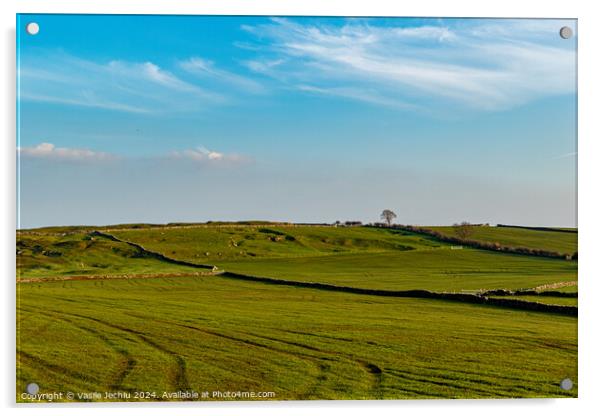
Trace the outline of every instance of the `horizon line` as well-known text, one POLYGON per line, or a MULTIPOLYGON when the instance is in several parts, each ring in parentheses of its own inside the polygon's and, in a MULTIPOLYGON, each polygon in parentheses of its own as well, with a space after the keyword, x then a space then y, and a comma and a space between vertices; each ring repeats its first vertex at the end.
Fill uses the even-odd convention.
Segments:
MULTIPOLYGON (((73 224, 47 225, 25 228, 16 228, 16 232, 25 231, 54 228, 98 228, 133 226, 147 226, 154 227, 207 225, 230 224, 234 225, 247 226, 267 224, 288 225, 323 226, 345 225, 351 223, 356 226, 364 226, 369 225, 384 224, 384 222, 375 221, 373 222, 365 222, 358 220, 342 220, 326 222, 315 222, 301 221, 303 222, 250 219, 248 220, 208 220, 203 222, 173 221, 163 223, 159 222, 133 222, 98 224, 73 224)), ((543 225, 521 224, 510 224, 487 222, 469 222, 469 225, 476 226, 483 226, 496 227, 500 226, 513 227, 546 228, 565 228, 578 229, 578 225, 571 226, 563 225, 543 225)), ((457 223, 413 224, 394 223, 391 225, 415 226, 424 227, 428 226, 437 227, 453 226, 461 222, 455 222, 457 223)))

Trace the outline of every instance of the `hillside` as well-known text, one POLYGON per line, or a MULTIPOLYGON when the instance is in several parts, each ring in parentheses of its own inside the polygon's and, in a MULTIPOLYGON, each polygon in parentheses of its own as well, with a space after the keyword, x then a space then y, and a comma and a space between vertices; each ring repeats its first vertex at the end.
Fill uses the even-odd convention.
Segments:
MULTIPOLYGON (((161 392, 220 390, 274 392, 265 400, 317 399, 576 397, 577 388, 567 392, 557 386, 564 376, 577 381, 577 261, 458 247, 423 234, 384 228, 252 223, 216 223, 212 224, 130 225, 103 227, 57 227, 17 232, 18 392, 33 379, 47 390, 66 391, 155 392, 151 400, 179 400, 161 396, 161 392)), ((524 231, 509 230, 517 242, 537 244, 537 237, 523 238, 524 231)))
MULTIPOLYGON (((493 243, 498 243, 503 246, 520 247, 535 249, 547 250, 562 253, 571 254, 577 252, 578 233, 574 233, 558 231, 547 231, 513 227, 475 226, 470 227, 471 233, 468 238, 472 240, 493 243)), ((454 227, 449 226, 443 227, 435 226, 425 227, 442 233, 451 237, 457 236, 454 231, 454 227)))

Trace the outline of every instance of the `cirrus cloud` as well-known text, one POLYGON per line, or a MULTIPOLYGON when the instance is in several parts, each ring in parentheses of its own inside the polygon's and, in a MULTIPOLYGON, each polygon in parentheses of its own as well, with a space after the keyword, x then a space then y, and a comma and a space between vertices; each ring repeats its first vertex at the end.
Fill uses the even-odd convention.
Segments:
POLYGON ((108 62, 97 62, 62 53, 50 52, 36 56, 25 56, 18 71, 21 82, 20 99, 24 100, 95 108, 123 112, 147 114, 188 112, 202 110, 211 106, 227 104, 229 100, 224 93, 186 79, 150 61, 140 62, 132 62, 121 60, 112 60, 108 62))
POLYGON ((364 102, 391 107, 394 102, 405 108, 410 101, 414 107, 430 108, 442 104, 446 109, 458 104, 476 110, 504 110, 545 97, 575 93, 575 40, 563 40, 558 35, 558 28, 564 25, 575 26, 572 20, 561 20, 511 19, 503 22, 482 20, 473 21, 441 20, 437 26, 432 23, 412 26, 380 25, 377 19, 349 19, 343 25, 327 24, 317 21, 302 23, 293 19, 273 18, 270 23, 253 26, 244 25, 241 29, 257 37, 257 43, 264 45, 262 56, 245 61, 249 69, 307 93, 342 95, 364 102), (277 62, 277 65, 267 66, 263 62, 277 62))

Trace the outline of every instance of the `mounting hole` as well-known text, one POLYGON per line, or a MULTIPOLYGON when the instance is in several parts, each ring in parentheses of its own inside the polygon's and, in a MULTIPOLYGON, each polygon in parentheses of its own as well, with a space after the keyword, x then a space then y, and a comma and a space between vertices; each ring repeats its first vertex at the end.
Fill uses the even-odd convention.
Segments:
POLYGON ((573 383, 571 379, 570 378, 566 378, 561 381, 560 386, 562 389, 567 391, 572 389, 573 387, 573 383))
POLYGON ((38 23, 34 22, 31 22, 26 25, 26 32, 31 35, 37 35, 39 32, 40 28, 38 23))
POLYGON ((30 383, 26 386, 26 390, 28 394, 33 395, 37 394, 39 391, 39 387, 37 383, 30 383))
POLYGON ((559 32, 560 36, 564 39, 568 39, 572 37, 573 35, 573 31, 570 27, 566 26, 565 26, 561 28, 559 32))

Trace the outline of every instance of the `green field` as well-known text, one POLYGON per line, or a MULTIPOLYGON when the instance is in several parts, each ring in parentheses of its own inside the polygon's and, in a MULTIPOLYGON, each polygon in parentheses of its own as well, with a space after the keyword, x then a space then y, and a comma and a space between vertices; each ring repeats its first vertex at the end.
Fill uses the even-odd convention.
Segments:
MULTIPOLYGON (((493 243, 498 243, 503 246, 518 247, 524 247, 534 249, 539 249, 568 254, 572 254, 577 251, 577 244, 578 234, 556 231, 543 231, 510 227, 472 226, 469 239, 474 240, 493 243)), ((440 227, 428 227, 428 228, 442 233, 449 236, 456 236, 454 229, 452 226, 440 227)))
POLYGON ((450 246, 449 244, 437 241, 429 237, 393 230, 384 230, 360 227, 302 226, 265 225, 261 226, 205 226, 174 228, 114 230, 109 231, 114 235, 122 239, 138 243, 151 250, 161 252, 174 258, 200 263, 252 259, 303 257, 347 253, 397 252, 418 249, 430 249, 450 246))
POLYGON ((66 391, 125 390, 177 391, 181 389, 210 390, 274 391, 279 400, 301 399, 453 398, 574 396, 577 391, 563 392, 557 383, 566 376, 576 380, 577 368, 576 318, 430 300, 398 299, 332 293, 307 289, 294 289, 228 280, 220 277, 142 280, 58 282, 19 285, 19 359, 18 392, 32 379, 48 390, 66 391))
POLYGON ((570 261, 497 253, 470 249, 452 250, 452 245, 420 235, 401 231, 365 228, 303 227, 202 227, 183 229, 166 229, 115 231, 114 235, 129 241, 134 241, 149 249, 180 259, 195 262, 215 264, 225 270, 254 275, 303 281, 313 281, 354 287, 397 290, 424 289, 439 291, 455 291, 504 288, 511 289, 524 289, 546 284, 576 280, 577 264, 570 261))
POLYGON ((560 297, 548 296, 526 295, 522 295, 518 296, 502 296, 498 297, 496 296, 492 296, 493 298, 514 299, 533 302, 537 302, 547 304, 558 305, 577 306, 578 302, 578 298, 574 297, 560 297))
MULTIPOLYGON (((316 282, 356 288, 397 290, 424 289, 436 292, 477 292, 488 289, 526 289, 577 281, 577 262, 472 249, 455 250, 451 245, 423 235, 393 230, 360 227, 300 226, 264 223, 169 226, 126 226, 101 228, 122 241, 91 234, 92 228, 54 228, 17 232, 18 298, 17 393, 34 380, 43 392, 58 391, 162 392, 191 391, 240 391, 275 392, 262 400, 325 399, 539 397, 577 397, 577 388, 563 392, 558 383, 567 376, 577 383, 577 319, 573 316, 440 300, 375 296, 236 280, 218 272, 226 271, 290 281, 316 282), (209 269, 177 264, 169 259, 219 267, 216 275, 209 269)), ((541 296, 504 296, 534 302, 576 306, 577 299, 541 296)), ((520 246, 536 240, 516 228, 515 239, 520 246)), ((577 285, 553 290, 576 291, 577 285)), ((559 234, 563 233, 527 230, 534 233, 559 234)))
POLYGON ((17 240, 17 278, 40 278, 62 276, 85 275, 107 275, 129 273, 133 274, 195 272, 199 270, 162 262, 152 258, 145 257, 137 250, 125 244, 98 237, 92 237, 87 233, 79 232, 65 235, 59 234, 33 235, 25 233, 19 233, 17 240))
POLYGON ((434 250, 418 250, 396 253, 389 252, 368 254, 337 255, 288 259, 272 259, 216 263, 223 269, 236 272, 277 278, 284 277, 288 280, 309 281, 364 288, 397 290, 422 289, 435 291, 458 292, 463 290, 512 289, 529 288, 552 282, 574 281, 576 277, 576 263, 560 260, 538 258, 534 259, 525 256, 500 254, 484 251, 467 249, 454 251, 447 248, 434 250))
POLYGON ((560 287, 553 289, 553 290, 561 292, 567 292, 574 293, 578 292, 578 285, 575 284, 575 285, 560 287))

